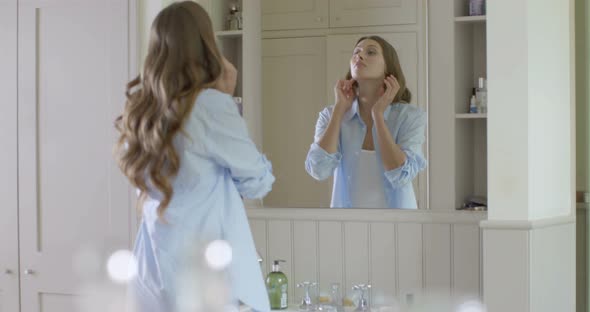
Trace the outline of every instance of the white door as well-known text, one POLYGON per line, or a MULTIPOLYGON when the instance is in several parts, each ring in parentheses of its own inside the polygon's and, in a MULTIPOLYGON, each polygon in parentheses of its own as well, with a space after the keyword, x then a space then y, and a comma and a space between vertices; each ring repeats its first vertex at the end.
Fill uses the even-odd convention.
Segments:
MULTIPOLYGON (((411 103, 417 105, 426 111, 426 104, 424 92, 426 86, 425 79, 421 74, 420 68, 424 68, 421 63, 423 53, 419 50, 418 33, 411 31, 410 32, 382 33, 375 34, 383 38, 394 47, 398 55, 404 75, 406 79, 407 86, 412 93, 412 98, 411 103)), ((326 91, 328 102, 333 104, 334 100, 333 84, 339 79, 343 79, 349 68, 350 60, 355 45, 359 38, 373 34, 360 34, 356 35, 336 35, 328 36, 327 41, 327 53, 330 57, 327 60, 327 86, 326 91)), ((414 181, 414 187, 419 208, 426 208, 427 185, 426 181, 427 177, 427 170, 423 170, 414 181)), ((426 143, 424 146, 424 155, 426 155, 426 143)))
POLYGON ((299 29, 324 28, 328 28, 329 17, 328 0, 262 0, 262 30, 276 30, 299 29))
POLYGON ((325 68, 326 56, 325 37, 312 37, 310 38, 268 39, 263 40, 262 75, 263 97, 263 150, 272 162, 276 181, 271 192, 264 199, 265 206, 278 207, 329 207, 331 190, 331 179, 320 182, 314 180, 305 170, 304 162, 310 145, 313 141, 315 126, 320 111, 331 103, 325 101, 325 68))
POLYGON ((367 26, 413 24, 417 22, 418 5, 420 0, 365 0, 361 1, 355 0, 330 0, 330 27, 344 27, 367 26))
POLYGON ((130 245, 130 216, 128 187, 111 155, 116 136, 112 123, 124 104, 124 87, 129 78, 129 21, 128 0, 27 0, 19 2, 18 90, 19 212, 21 291, 22 312, 48 311, 53 312, 79 311, 77 304, 81 290, 81 276, 73 259, 82 246, 93 245, 106 254, 130 245))
POLYGON ((0 0, 0 93, 2 97, 0 108, 0 195, 2 202, 0 209, 0 312, 6 312, 19 311, 19 283, 18 250, 18 237, 17 174, 17 110, 16 71, 17 49, 16 45, 17 39, 17 0, 0 0))

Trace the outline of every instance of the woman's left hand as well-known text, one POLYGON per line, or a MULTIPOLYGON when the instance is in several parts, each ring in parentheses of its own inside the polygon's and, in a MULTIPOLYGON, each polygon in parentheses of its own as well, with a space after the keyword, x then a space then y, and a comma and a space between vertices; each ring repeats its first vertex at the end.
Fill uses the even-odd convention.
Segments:
POLYGON ((234 94, 237 82, 237 70, 234 65, 230 62, 224 57, 222 57, 222 62, 223 70, 220 76, 216 82, 214 88, 222 92, 232 95, 234 94))
POLYGON ((372 115, 374 121, 377 118, 383 118, 383 115, 386 109, 393 101, 400 89, 399 81, 392 75, 388 75, 384 80, 385 88, 382 95, 374 105, 372 109, 372 115))

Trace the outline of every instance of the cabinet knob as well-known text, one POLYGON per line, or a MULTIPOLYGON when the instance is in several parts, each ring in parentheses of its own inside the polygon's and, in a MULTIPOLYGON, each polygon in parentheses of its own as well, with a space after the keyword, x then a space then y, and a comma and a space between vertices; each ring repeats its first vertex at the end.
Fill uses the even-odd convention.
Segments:
POLYGON ((321 17, 316 17, 316 21, 318 22, 322 22, 323 20, 323 18, 321 17))
POLYGON ((13 271, 9 269, 6 269, 5 272, 5 274, 9 275, 13 273, 13 271))
POLYGON ((335 19, 336 21, 340 21, 340 17, 336 17, 335 19))
POLYGON ((31 269, 26 269, 24 272, 25 275, 31 275, 35 274, 35 271, 31 269))

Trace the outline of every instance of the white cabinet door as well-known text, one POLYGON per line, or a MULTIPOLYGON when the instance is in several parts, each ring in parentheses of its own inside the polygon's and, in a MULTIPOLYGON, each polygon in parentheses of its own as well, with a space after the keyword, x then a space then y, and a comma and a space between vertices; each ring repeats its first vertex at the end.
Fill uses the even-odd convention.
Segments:
MULTIPOLYGON (((130 201, 127 184, 111 154, 117 135, 112 123, 124 105, 124 86, 129 78, 129 23, 128 0, 51 0, 28 0, 19 2, 18 96, 19 210, 21 289, 21 312, 34 312, 41 311, 60 312, 81 311, 77 305, 81 291, 82 275, 91 273, 87 271, 77 272, 74 258, 81 247, 92 245, 107 254, 117 249, 129 247, 130 201)), ((104 270, 105 264, 102 258, 98 269, 104 270)))
POLYGON ((18 223, 17 172, 17 93, 16 74, 17 68, 16 64, 17 56, 17 0, 0 0, 0 41, 2 46, 0 50, 0 92, 2 99, 0 106, 0 197, 2 201, 0 208, 0 312, 6 312, 19 311, 18 223))
POLYGON ((263 149, 273 164, 273 170, 277 179, 272 190, 264 200, 265 206, 278 207, 329 207, 331 188, 330 180, 319 182, 314 180, 305 170, 304 162, 310 145, 313 141, 314 131, 319 112, 330 103, 325 101, 325 65, 326 57, 325 38, 319 37, 272 39, 263 40, 262 76, 263 96, 263 149))
POLYGON ((328 0, 262 0, 262 30, 275 30, 298 29, 323 28, 327 28, 329 19, 328 6, 328 0))
POLYGON ((330 27, 344 27, 367 26, 392 25, 405 24, 413 24, 417 22, 418 0, 365 0, 361 1, 355 0, 330 0, 330 27))

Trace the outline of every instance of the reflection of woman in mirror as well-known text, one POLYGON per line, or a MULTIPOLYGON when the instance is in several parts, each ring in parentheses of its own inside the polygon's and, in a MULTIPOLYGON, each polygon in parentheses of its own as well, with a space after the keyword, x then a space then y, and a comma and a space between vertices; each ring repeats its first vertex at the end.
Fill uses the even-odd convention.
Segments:
MULTIPOLYGON (((212 240, 226 240, 232 248, 233 260, 225 267, 229 277, 229 301, 236 304, 239 300, 257 311, 270 311, 267 295, 241 196, 248 198, 261 198, 269 191, 275 179, 271 171, 271 164, 258 151, 248 135, 247 128, 231 96, 235 91, 237 72, 235 67, 222 56, 216 45, 210 18, 201 6, 191 1, 172 3, 159 13, 152 24, 148 50, 142 74, 127 85, 127 100, 123 114, 115 121, 120 134, 117 156, 122 171, 139 193, 142 218, 135 243, 134 252, 138 267, 137 277, 131 282, 131 298, 138 311, 178 311, 177 303, 191 304, 201 292, 176 286, 180 283, 199 284, 194 281, 184 281, 179 279, 194 271, 197 264, 188 262, 186 256, 202 249, 212 240)), ((223 297, 225 288, 220 288, 221 292, 212 294, 223 297)), ((209 275, 198 270, 204 278, 209 275)))
POLYGON ((426 114, 418 108, 409 104, 411 99, 396 51, 387 41, 377 36, 361 37, 354 48, 350 62, 350 68, 344 80, 339 80, 334 87, 336 103, 326 108, 320 113, 316 126, 314 143, 310 147, 306 161, 306 171, 317 180, 326 179, 334 173, 334 180, 331 207, 356 208, 397 208, 416 209, 417 205, 412 183, 417 174, 427 166, 422 150, 425 139, 426 114))

